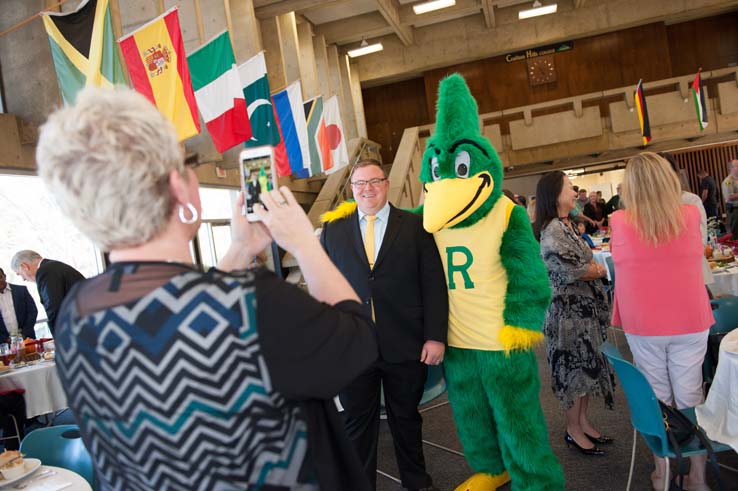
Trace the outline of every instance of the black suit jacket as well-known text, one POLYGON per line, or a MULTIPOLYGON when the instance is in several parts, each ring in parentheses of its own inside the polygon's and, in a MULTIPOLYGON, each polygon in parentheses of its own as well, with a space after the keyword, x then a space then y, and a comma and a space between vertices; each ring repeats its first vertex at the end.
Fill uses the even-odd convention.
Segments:
POLYGON ((363 244, 357 211, 344 218, 324 224, 321 236, 321 243, 331 259, 357 292, 367 312, 371 312, 370 299, 373 299, 381 359, 394 363, 412 360, 419 360, 423 344, 427 339, 446 343, 448 319, 448 297, 443 267, 433 237, 422 228, 422 217, 391 206, 383 241, 377 257, 374 269, 370 271, 363 244))
POLYGON ((47 313, 49 327, 53 336, 57 317, 60 308, 65 297, 75 283, 84 279, 81 273, 72 267, 62 262, 54 260, 43 259, 40 264, 36 274, 36 282, 41 301, 47 313))
MULTIPOLYGON (((28 338, 35 339, 35 325, 38 311, 35 303, 27 288, 23 285, 9 284, 11 292, 18 328, 24 338, 28 338)), ((0 314, 0 342, 5 342, 10 336, 4 320, 0 314)))

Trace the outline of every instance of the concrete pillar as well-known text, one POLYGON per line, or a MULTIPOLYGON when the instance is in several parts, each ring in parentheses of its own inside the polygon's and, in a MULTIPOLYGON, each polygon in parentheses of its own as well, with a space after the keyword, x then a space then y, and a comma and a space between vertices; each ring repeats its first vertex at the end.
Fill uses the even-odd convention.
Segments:
POLYGON ((265 59, 270 85, 270 90, 275 91, 284 88, 287 84, 282 54, 282 47, 280 43, 280 32, 276 17, 260 20, 260 28, 263 46, 265 53, 265 59))
POLYGON ((354 110, 356 125, 358 136, 368 139, 365 117, 362 94, 361 90, 359 65, 354 63, 349 63, 351 93, 354 110))
POLYGON ((254 12, 253 0, 224 0, 226 18, 234 47, 237 64, 241 64, 250 58, 254 56, 263 49, 259 23, 254 12))
POLYGON ((344 128, 347 135, 348 139, 355 138, 358 136, 355 111, 352 94, 351 79, 351 75, 349 59, 347 55, 341 55, 339 58, 339 66, 341 75, 342 93, 342 103, 345 109, 342 113, 344 128))
MULTIPOLYGON (((51 55, 49 41, 41 20, 37 19, 0 38, 0 58, 2 62, 5 103, 5 111, 18 116, 22 119, 35 125, 43 123, 48 113, 61 104, 61 98, 51 55)), ((17 23, 27 19, 47 7, 45 0, 3 0, 0 18, 0 31, 4 31, 17 23)))
POLYGON ((279 37, 279 41, 282 48, 282 54, 285 77, 288 84, 300 79, 300 54, 295 15, 293 11, 289 13, 277 16, 277 21, 279 37))
POLYGON ((342 98, 342 93, 341 72, 339 64, 339 57, 337 45, 333 44, 326 47, 328 71, 327 75, 329 91, 332 95, 338 95, 340 100, 342 98))
POLYGON ((312 25, 308 22, 300 22, 297 26, 299 57, 300 77, 302 85, 303 96, 305 100, 321 95, 318 78, 316 60, 313 45, 313 34, 312 25))
POLYGON ((329 80, 328 58, 324 35, 317 35, 313 37, 313 47, 320 93, 326 98, 327 98, 335 94, 330 90, 329 80))

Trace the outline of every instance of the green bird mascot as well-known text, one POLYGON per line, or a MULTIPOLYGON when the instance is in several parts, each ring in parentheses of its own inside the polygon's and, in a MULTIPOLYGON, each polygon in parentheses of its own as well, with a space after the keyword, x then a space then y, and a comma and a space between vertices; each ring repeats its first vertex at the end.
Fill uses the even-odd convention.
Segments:
POLYGON ((549 445, 547 427, 538 398, 540 384, 533 345, 543 340, 541 329, 551 296, 547 273, 525 209, 516 205, 502 193, 503 169, 499 157, 490 142, 481 135, 477 104, 460 74, 454 74, 440 81, 435 132, 429 139, 423 155, 420 179, 424 185, 423 226, 434 237, 446 272, 449 297, 449 331, 444 366, 453 415, 467 461, 476 473, 458 487, 456 491, 492 491, 512 480, 512 490, 563 490, 565 485, 562 470, 549 445))

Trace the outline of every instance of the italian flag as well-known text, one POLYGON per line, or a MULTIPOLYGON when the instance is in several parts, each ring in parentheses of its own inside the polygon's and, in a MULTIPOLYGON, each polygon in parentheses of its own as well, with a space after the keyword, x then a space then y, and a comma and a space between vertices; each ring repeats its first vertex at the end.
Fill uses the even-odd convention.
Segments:
POLYGON ((695 104, 696 112, 701 131, 702 131, 708 126, 708 119, 705 101, 704 92, 701 86, 701 70, 696 73, 693 83, 692 90, 693 99, 695 104))
POLYGON ((252 131, 248 116, 246 104, 228 31, 224 31, 209 42, 190 54, 187 58, 196 100, 201 114, 218 152, 222 153, 231 148, 252 138, 252 131))

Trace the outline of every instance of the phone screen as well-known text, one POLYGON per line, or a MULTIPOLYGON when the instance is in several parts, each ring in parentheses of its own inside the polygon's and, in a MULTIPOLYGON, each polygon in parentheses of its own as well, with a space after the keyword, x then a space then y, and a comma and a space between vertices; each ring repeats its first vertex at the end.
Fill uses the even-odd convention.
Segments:
POLYGON ((241 181, 245 199, 244 206, 244 213, 248 219, 253 220, 256 218, 253 212, 253 206, 260 202, 259 198, 261 193, 272 189, 271 162, 272 158, 271 151, 271 147, 260 147, 242 151, 240 158, 241 181))

